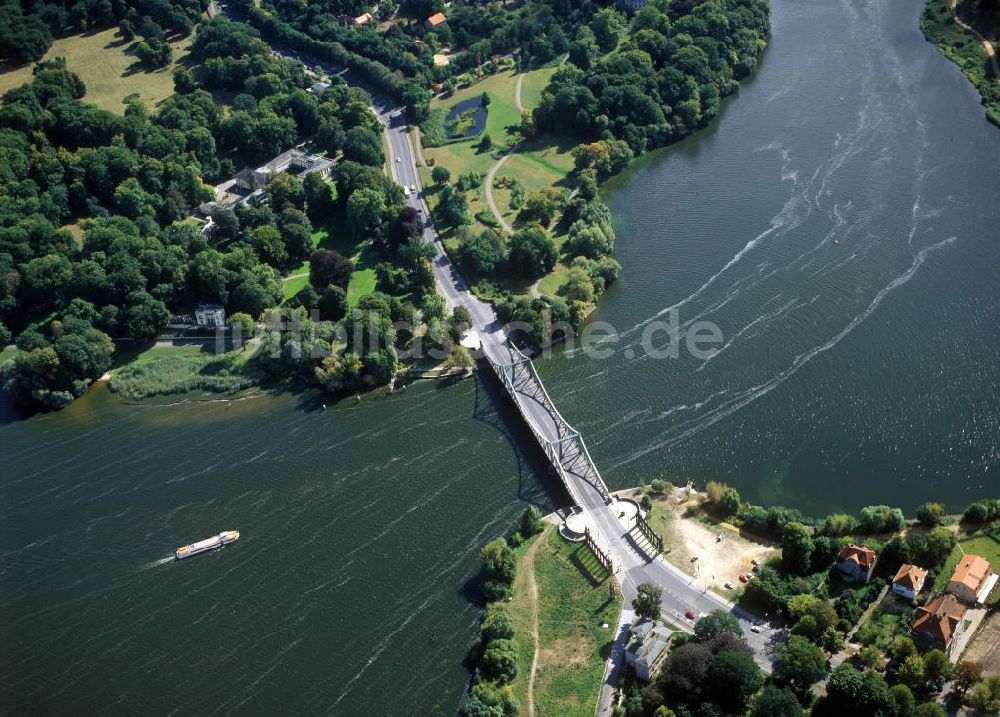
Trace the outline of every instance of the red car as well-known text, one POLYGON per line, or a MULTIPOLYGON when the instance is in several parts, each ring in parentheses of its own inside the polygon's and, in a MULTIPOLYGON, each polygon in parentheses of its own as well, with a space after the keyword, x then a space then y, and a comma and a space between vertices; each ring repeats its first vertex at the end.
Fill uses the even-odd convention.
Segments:
POLYGON ((696 616, 694 612, 691 610, 687 610, 685 614, 686 617, 690 620, 695 620, 696 616))
POLYGON ((741 574, 739 577, 740 582, 744 583, 748 582, 749 577, 745 574, 741 574))

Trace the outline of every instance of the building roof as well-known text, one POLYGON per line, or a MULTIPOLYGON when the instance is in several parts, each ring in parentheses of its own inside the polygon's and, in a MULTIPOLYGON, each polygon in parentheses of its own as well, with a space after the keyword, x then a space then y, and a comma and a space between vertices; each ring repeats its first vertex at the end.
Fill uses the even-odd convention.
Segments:
POLYGON ((362 14, 353 18, 354 25, 363 25, 369 23, 373 18, 370 12, 366 12, 362 14))
POLYGON ((923 582, 927 575, 927 571, 918 567, 904 563, 900 568, 893 580, 894 585, 895 583, 912 590, 917 590, 922 586, 923 582))
POLYGON ((330 87, 330 83, 319 81, 312 85, 309 89, 313 92, 317 94, 321 93, 330 87))
POLYGON ((427 18, 426 23, 433 27, 446 22, 447 20, 446 16, 443 13, 439 12, 427 18))
POLYGON ((925 635, 937 643, 947 646, 950 642, 967 609, 952 594, 938 595, 928 602, 926 606, 917 608, 915 612, 915 620, 912 628, 913 632, 925 635))
POLYGON ((853 544, 848 544, 841 549, 837 557, 840 562, 847 561, 855 563, 865 570, 869 570, 875 563, 877 559, 877 553, 864 545, 860 546, 853 544))
POLYGON ((212 311, 223 310, 224 306, 217 304, 199 304, 196 310, 199 311, 212 311))
POLYGON ((958 582, 970 589, 977 594, 992 574, 990 563, 980 556, 968 554, 962 557, 951 576, 949 580, 949 584, 958 582))
POLYGON ((626 656, 628 661, 633 664, 641 663, 646 666, 647 671, 651 670, 654 666, 665 653, 672 638, 672 631, 665 627, 645 618, 630 628, 630 639, 626 646, 626 656))

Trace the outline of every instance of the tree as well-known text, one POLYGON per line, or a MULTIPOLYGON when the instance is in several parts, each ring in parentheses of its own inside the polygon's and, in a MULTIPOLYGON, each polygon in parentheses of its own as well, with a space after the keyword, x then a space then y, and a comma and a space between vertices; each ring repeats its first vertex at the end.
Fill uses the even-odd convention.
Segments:
POLYGON ((632 606, 637 616, 654 620, 659 620, 661 609, 662 589, 653 583, 643 582, 637 586, 637 596, 632 602, 632 606))
POLYGON ((897 639, 892 649, 892 655, 896 661, 902 663, 909 657, 917 655, 917 648, 911 639, 907 637, 902 637, 897 639))
POLYGON ((304 206, 304 195, 303 186, 296 176, 288 172, 282 172, 271 177, 265 185, 265 191, 269 199, 269 204, 272 210, 279 213, 288 207, 292 207, 301 210, 304 206))
POLYGON ((935 702, 926 702, 917 706, 915 711, 916 717, 946 717, 947 714, 943 707, 935 702))
POLYGON ((493 147, 493 141, 491 135, 488 133, 484 133, 478 145, 478 150, 481 152, 486 152, 490 151, 493 147))
POLYGON ((516 562, 513 552, 505 539, 497 538, 486 544, 480 551, 484 577, 483 592, 486 599, 491 602, 502 599, 507 597, 514 580, 516 569, 516 562))
POLYGON ((610 8, 605 8, 596 13, 591 21, 590 26, 597 43, 602 52, 608 53, 615 48, 626 29, 626 21, 622 14, 610 8))
POLYGON ((245 313, 241 312, 237 312, 229 315, 229 323, 234 336, 239 335, 241 346, 245 346, 246 341, 254 335, 255 328, 255 324, 252 317, 245 313))
POLYGON ((763 691, 754 698, 751 709, 751 717, 802 717, 802 708, 795 694, 787 688, 780 688, 772 684, 764 687, 763 691))
POLYGON ((323 320, 334 321, 338 321, 346 315, 349 309, 349 304, 345 290, 340 285, 332 284, 324 290, 317 303, 317 307, 323 320))
POLYGON ((944 514, 944 506, 940 503, 928 502, 920 505, 917 509, 917 518, 922 524, 929 527, 933 527, 939 524, 944 514))
POLYGON ((826 658, 821 649, 804 637, 797 635, 793 635, 788 642, 778 646, 776 652, 784 679, 798 695, 806 695, 810 686, 819 680, 826 672, 826 658))
POLYGON ((437 184, 442 185, 448 182, 451 176, 450 171, 445 167, 441 165, 435 165, 432 170, 432 179, 437 184))
POLYGON ((867 533, 893 532, 899 530, 904 525, 904 517, 900 509, 884 505, 862 507, 860 514, 860 528, 867 533))
POLYGON ((814 544, 806 527, 797 521, 786 524, 782 532, 782 560, 786 569, 790 572, 801 575, 808 574, 811 564, 814 544))
POLYGON ((484 91, 481 96, 481 103, 483 107, 488 107, 491 101, 489 93, 484 91))
POLYGON ((926 687, 927 679, 925 672, 923 660, 916 654, 907 658, 901 663, 898 673, 898 678, 900 682, 906 685, 913 691, 921 691, 926 687))
POLYGON ((497 687, 489 683, 481 682, 474 685, 470 692, 469 699, 461 706, 461 716, 466 717, 516 717, 519 711, 519 704, 509 686, 497 687))
POLYGON ((324 291, 329 285, 335 285, 346 291, 354 266, 352 261, 344 257, 336 250, 318 249, 310 258, 310 283, 319 290, 324 291))
POLYGON ((356 237, 372 239, 383 235, 383 231, 387 216, 387 210, 384 195, 375 189, 361 188, 353 192, 347 200, 347 216, 348 224, 356 237))
POLYGON ((509 260, 511 267, 516 274, 528 278, 538 278, 552 271, 557 259, 557 254, 555 244, 546 231, 541 226, 531 226, 514 233, 510 239, 509 260))
POLYGON ((509 639, 495 639, 488 644, 479 657, 478 666, 481 677, 499 684, 507 684, 513 680, 517 673, 517 652, 513 642, 509 639))
POLYGON ((506 259, 507 249, 501 235, 492 229, 487 229, 459 245, 458 252, 459 259, 467 270, 482 276, 489 276, 494 274, 500 267, 506 259))
POLYGON ((1000 710, 1000 676, 990 676, 973 686, 968 692, 966 701, 975 711, 987 714, 997 714, 1000 710))
POLYGON ((324 358, 321 363, 315 370, 315 378, 329 391, 334 393, 353 390, 359 386, 363 367, 361 358, 358 354, 351 352, 346 352, 340 356, 332 355, 324 358))
POLYGON ((949 679, 953 670, 953 666, 947 655, 942 651, 938 649, 931 649, 923 655, 923 666, 926 679, 931 683, 940 686, 949 679))
POLYGON ((346 132, 343 148, 345 159, 357 162, 364 165, 378 166, 383 163, 382 145, 378 136, 372 131, 363 127, 354 127, 346 132))
POLYGON ((502 604, 492 603, 487 608, 480 629, 480 640, 482 644, 488 644, 498 639, 513 639, 515 632, 514 623, 509 613, 502 604))
POLYGON ((956 665, 952 677, 956 688, 963 693, 967 692, 970 688, 982 681, 983 677, 983 669, 980 663, 973 661, 963 660, 956 665))
POLYGON ((706 686, 715 703, 731 714, 742 714, 750 697, 760 689, 764 682, 765 676, 756 663, 752 655, 742 651, 732 650, 724 650, 713 656, 706 675, 706 686))
POLYGON ((897 684, 889 689, 895 705, 895 717, 914 717, 915 714, 916 704, 912 691, 904 684, 897 684))
POLYGON ((134 291, 128 295, 125 311, 124 326, 128 335, 141 342, 152 341, 169 322, 170 314, 165 304, 144 291, 134 291))
POLYGON ((737 618, 733 615, 717 608, 700 619, 695 625, 694 632, 695 640, 702 643, 707 642, 722 634, 728 633, 733 635, 742 636, 742 629, 737 618))
POLYGON ((541 513, 537 507, 533 506, 529 506, 522 515, 519 530, 522 536, 526 538, 541 532, 544 528, 544 522, 541 513))
POLYGON ((446 223, 456 227, 470 223, 471 219, 469 215, 467 198, 463 192, 458 191, 448 184, 441 189, 438 208, 442 218, 446 223))
POLYGON ((564 194, 559 189, 547 188, 530 194, 521 211, 521 220, 525 222, 537 222, 547 228, 565 204, 566 199, 564 194))

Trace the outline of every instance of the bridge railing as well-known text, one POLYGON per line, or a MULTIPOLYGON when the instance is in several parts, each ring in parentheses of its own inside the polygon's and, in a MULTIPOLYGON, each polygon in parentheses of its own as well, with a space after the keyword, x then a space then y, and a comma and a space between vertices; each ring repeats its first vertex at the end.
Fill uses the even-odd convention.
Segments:
POLYGON ((588 451, 581 435, 561 416, 548 394, 531 360, 513 346, 507 345, 512 359, 510 363, 499 363, 488 350, 483 353, 499 378, 560 477, 574 502, 582 507, 584 504, 563 464, 563 444, 568 441, 575 445, 578 452, 584 459, 593 475, 593 480, 588 480, 598 492, 606 503, 613 502, 610 494, 588 451), (540 401, 556 423, 559 440, 553 441, 541 432, 518 398, 519 391, 515 384, 517 366, 527 367, 531 381, 544 399, 540 401))

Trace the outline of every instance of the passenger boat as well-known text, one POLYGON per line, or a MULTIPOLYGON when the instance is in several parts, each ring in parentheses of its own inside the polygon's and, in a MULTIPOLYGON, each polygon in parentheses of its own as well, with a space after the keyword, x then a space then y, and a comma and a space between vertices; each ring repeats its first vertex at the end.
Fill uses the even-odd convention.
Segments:
POLYGON ((198 554, 217 549, 234 542, 239 539, 240 535, 239 531, 224 531, 216 536, 179 548, 175 552, 175 556, 177 560, 188 558, 198 554))

